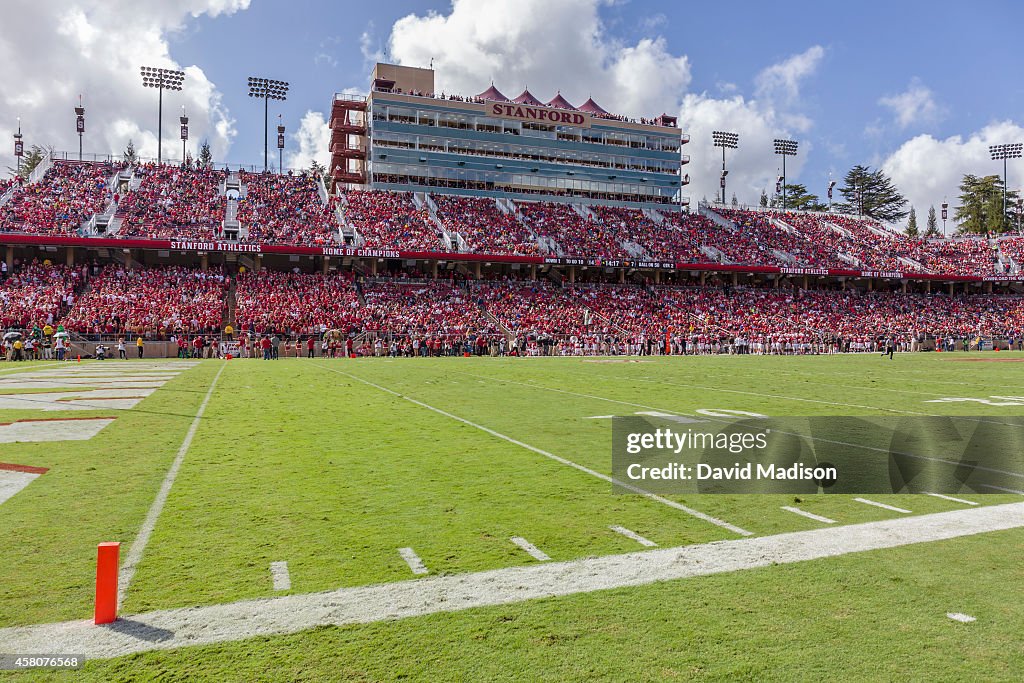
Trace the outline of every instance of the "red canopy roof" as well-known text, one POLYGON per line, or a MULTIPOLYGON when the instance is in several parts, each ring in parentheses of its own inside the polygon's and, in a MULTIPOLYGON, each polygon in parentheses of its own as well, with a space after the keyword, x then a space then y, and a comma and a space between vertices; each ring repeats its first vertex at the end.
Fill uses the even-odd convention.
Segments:
POLYGON ((477 98, 485 100, 496 101, 500 101, 509 102, 508 98, 503 95, 493 84, 485 91, 476 96, 477 98))
POLYGON ((592 98, 588 98, 588 100, 578 108, 580 111, 589 112, 587 113, 607 115, 608 112, 598 105, 592 98))
POLYGON ((537 99, 527 89, 512 101, 517 103, 538 106, 544 106, 542 102, 537 99))
POLYGON ((564 109, 576 109, 574 106, 562 97, 559 91, 555 98, 548 102, 547 106, 564 109))

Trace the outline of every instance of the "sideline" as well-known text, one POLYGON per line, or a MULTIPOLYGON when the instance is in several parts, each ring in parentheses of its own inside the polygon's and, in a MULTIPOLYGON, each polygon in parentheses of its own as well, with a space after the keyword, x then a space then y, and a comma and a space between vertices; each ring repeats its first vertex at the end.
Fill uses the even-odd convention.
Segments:
POLYGON ((548 562, 468 574, 415 579, 392 583, 191 608, 164 610, 126 617, 102 627, 85 620, 0 629, 0 652, 73 652, 96 658, 294 633, 318 627, 363 624, 555 597, 766 567, 975 535, 1024 527, 1024 506, 1022 502, 760 537, 560 562, 548 562))

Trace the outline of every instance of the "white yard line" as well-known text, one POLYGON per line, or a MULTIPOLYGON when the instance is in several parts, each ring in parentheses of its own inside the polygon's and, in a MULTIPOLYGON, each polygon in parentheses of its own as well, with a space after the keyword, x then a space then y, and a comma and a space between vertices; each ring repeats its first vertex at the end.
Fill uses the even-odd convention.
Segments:
POLYGON ((949 501, 960 503, 972 506, 980 505, 978 502, 971 501, 960 498, 955 497, 942 494, 934 493, 926 493, 925 495, 931 496, 949 501))
POLYGON ((286 591, 291 589, 291 584, 287 561, 270 562, 270 571, 272 579, 273 589, 276 591, 286 591))
POLYGON ((912 511, 863 498, 857 497, 852 500, 865 504, 905 514, 911 514, 912 511))
POLYGON ((635 541, 646 547, 657 547, 657 543, 650 540, 631 530, 621 526, 613 525, 609 527, 611 530, 635 541))
MULTIPOLYGON (((775 535, 558 562, 549 562, 467 574, 452 575, 199 607, 164 610, 128 616, 109 626, 95 626, 87 620, 0 629, 0 652, 72 652, 99 658, 299 632, 317 627, 363 624, 483 607, 516 604, 528 600, 578 594, 833 557, 862 552, 958 538, 983 533, 1024 527, 1024 502, 981 507, 775 535)), ((681 588, 700 592, 699 584, 681 588)))
POLYGON ((837 521, 832 519, 806 511, 796 507, 788 506, 782 506, 781 509, 813 520, 829 524, 833 524, 837 521))
POLYGON ((614 484, 652 500, 686 513, 694 517, 726 529, 743 536, 751 536, 753 533, 699 511, 645 490, 627 482, 621 481, 592 469, 510 437, 488 428, 395 391, 346 372, 324 365, 318 365, 323 369, 340 374, 469 426, 560 463, 571 467, 607 482, 614 484))
POLYGON ((510 541, 537 560, 543 562, 552 560, 549 556, 524 538, 520 537, 511 537, 510 541))
POLYGON ((118 603, 123 603, 136 570, 168 497, 182 463, 190 447, 203 415, 219 379, 227 364, 223 364, 217 372, 170 467, 141 527, 127 554, 119 573, 119 588, 118 603))
POLYGON ((947 617, 953 620, 963 623, 970 623, 976 621, 975 617, 966 614, 960 613, 947 613, 947 617))
POLYGON ((409 567, 413 574, 420 575, 424 575, 429 573, 429 571, 420 558, 411 547, 398 548, 399 554, 409 567))

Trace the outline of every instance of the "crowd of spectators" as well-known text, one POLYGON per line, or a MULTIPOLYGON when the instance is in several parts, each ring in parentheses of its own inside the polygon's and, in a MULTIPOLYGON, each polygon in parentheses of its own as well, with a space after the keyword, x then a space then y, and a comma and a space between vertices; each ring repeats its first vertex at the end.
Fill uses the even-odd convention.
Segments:
POLYGON ((489 198, 434 194, 433 199, 437 206, 437 214, 446 230, 463 237, 471 252, 493 254, 539 255, 539 250, 536 238, 514 215, 500 211, 494 200, 489 198))
POLYGON ((442 251, 444 247, 440 235, 440 229, 430 221, 428 208, 416 209, 410 193, 373 190, 369 191, 347 191, 344 196, 345 216, 348 223, 356 228, 363 238, 365 248, 419 251, 442 251))
POLYGON ((946 274, 984 276, 995 274, 998 260, 996 253, 989 244, 987 239, 979 237, 970 237, 966 238, 937 240, 910 240, 907 255, 919 262, 929 271, 946 274))
POLYGON ((227 277, 219 270, 204 270, 173 266, 130 269, 118 264, 111 264, 103 268, 90 282, 62 322, 68 330, 88 334, 146 334, 152 336, 188 333, 216 333, 221 332, 225 291, 228 285, 227 277))
POLYGON ((1010 259, 1018 272, 1024 271, 1024 237, 1016 236, 1001 239, 998 243, 999 252, 1005 258, 1010 259))
POLYGON ((238 328, 253 334, 277 333, 291 335, 319 334, 329 329, 338 329, 344 332, 360 330, 359 302, 351 273, 311 274, 263 270, 259 272, 240 273, 236 280, 236 323, 238 328))
POLYGON ((534 234, 552 239, 558 246, 565 257, 596 258, 627 258, 630 256, 618 238, 619 230, 615 227, 609 228, 593 218, 585 217, 575 210, 572 205, 548 202, 523 202, 518 205, 519 213, 534 234))
POLYGON ((106 163, 87 163, 55 162, 38 182, 19 186, 12 197, 0 210, 0 232, 15 232, 35 234, 75 235, 84 222, 103 210, 112 198, 109 180, 115 169, 114 165, 106 163))
POLYGON ((581 335, 599 322, 568 289, 564 289, 546 281, 522 281, 510 280, 481 283, 471 287, 472 295, 479 305, 486 309, 499 323, 515 337, 540 338, 561 335, 581 335))
POLYGON ((446 280, 411 282, 392 280, 368 283, 361 287, 365 305, 359 313, 364 331, 407 338, 434 339, 464 339, 483 334, 494 334, 494 327, 462 286, 446 280))
POLYGON ((645 258, 651 260, 697 263, 708 261, 708 257, 699 249, 700 239, 693 231, 700 229, 700 224, 707 218, 675 212, 663 222, 658 222, 645 215, 641 210, 616 207, 594 206, 590 208, 606 227, 613 238, 621 242, 632 242, 643 248, 645 258))
POLYGON ((0 281, 0 327, 5 331, 26 329, 36 325, 53 324, 74 302, 76 292, 81 283, 81 274, 78 269, 34 261, 13 269, 6 278, 0 281))
POLYGON ((248 174, 239 172, 240 180, 246 187, 246 194, 238 203, 238 220, 248 232, 247 241, 286 244, 319 246, 335 244, 338 233, 338 226, 331 206, 324 204, 318 192, 318 184, 313 176, 304 174, 248 174))
POLYGON ((148 163, 135 167, 134 174, 142 178, 138 188, 127 192, 119 199, 117 214, 121 219, 121 228, 118 235, 124 237, 138 237, 151 239, 208 240, 220 237, 225 211, 225 199, 220 194, 219 186, 225 176, 223 172, 198 166, 189 168, 173 165, 160 165, 148 163))

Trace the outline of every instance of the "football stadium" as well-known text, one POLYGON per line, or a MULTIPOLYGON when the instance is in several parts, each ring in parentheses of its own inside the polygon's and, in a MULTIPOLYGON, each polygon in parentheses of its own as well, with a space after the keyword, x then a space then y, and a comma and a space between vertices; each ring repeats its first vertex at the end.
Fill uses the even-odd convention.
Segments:
MULTIPOLYGON (((46 144, 19 117, 0 190, 0 681, 301 681, 1020 680, 1024 671, 1024 497, 1024 233, 1020 228, 1020 137, 990 145, 919 231, 915 211, 882 169, 859 165, 827 186, 827 203, 786 174, 807 150, 784 123, 771 133, 769 181, 758 195, 728 197, 749 138, 743 123, 716 117, 710 135, 685 109, 640 111, 601 91, 579 100, 573 65, 553 67, 564 89, 540 90, 502 72, 453 93, 455 66, 380 54, 353 77, 359 88, 328 83, 304 96, 322 109, 325 164, 285 167, 286 126, 272 108, 298 94, 296 84, 249 75, 246 94, 258 101, 263 147, 244 161, 214 161, 175 99, 197 71, 170 62, 129 67, 160 119, 143 123, 156 154, 105 147, 85 109, 114 110, 76 98, 74 150, 46 144)), ((0 117, 19 115, 0 96, 0 117)))

